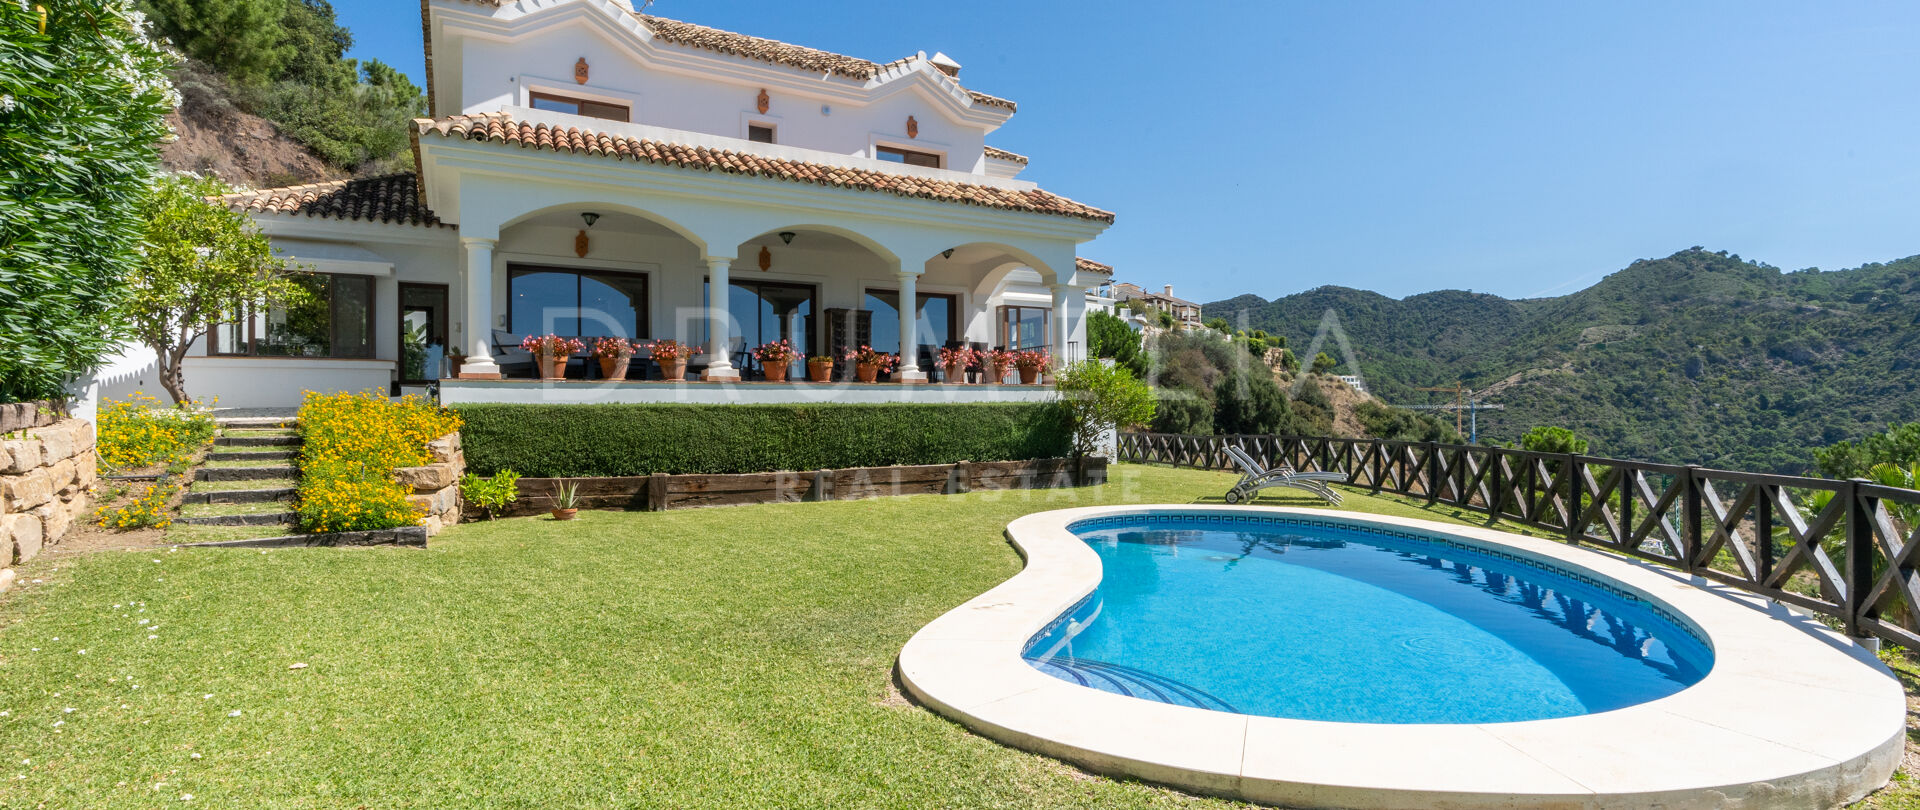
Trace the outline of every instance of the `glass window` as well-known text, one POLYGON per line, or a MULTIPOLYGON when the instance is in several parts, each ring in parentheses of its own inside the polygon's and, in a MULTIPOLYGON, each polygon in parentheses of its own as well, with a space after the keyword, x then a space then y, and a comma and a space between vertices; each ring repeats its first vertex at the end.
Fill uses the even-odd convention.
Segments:
POLYGON ((910 150, 887 146, 879 146, 876 150, 876 156, 879 160, 933 168, 941 168, 942 160, 939 154, 910 150))
MULTIPOLYGON (((953 295, 921 293, 917 295, 916 331, 920 345, 936 350, 958 339, 958 297, 953 295)), ((898 316, 899 293, 894 290, 868 289, 862 307, 873 312, 871 328, 872 346, 876 349, 889 352, 900 352, 898 316)), ((928 356, 930 352, 922 350, 922 356, 928 356)))
POLYGON ((373 278, 367 276, 309 273, 294 273, 289 278, 302 292, 300 299, 287 306, 270 307, 264 314, 249 311, 241 321, 216 325, 211 329, 209 353, 285 357, 334 357, 361 358, 373 356, 373 278))
MULTIPOLYGON (((741 350, 748 351, 765 343, 783 339, 790 340, 802 355, 813 354, 813 317, 815 313, 815 288, 811 285, 781 282, 755 281, 730 281, 729 313, 734 320, 735 336, 741 339, 741 350)), ((701 343, 706 343, 703 320, 701 343)), ((709 293, 703 284, 703 303, 709 293)))
POLYGON ((1019 350, 1048 348, 1050 344, 1048 333, 1049 308, 1025 306, 1002 306, 1001 310, 1001 324, 1000 333, 1002 345, 1010 349, 1019 350))
POLYGON ((756 124, 749 124, 748 129, 748 140, 750 141, 770 144, 775 143, 775 129, 772 125, 756 124))
POLYGON ((608 336, 632 339, 649 336, 647 292, 647 278, 645 274, 546 267, 509 266, 509 332, 522 335, 554 334, 575 337, 608 336))
POLYGON ((588 117, 620 121, 630 121, 630 109, 627 105, 613 104, 551 94, 535 92, 530 94, 530 106, 536 109, 554 111, 588 117))

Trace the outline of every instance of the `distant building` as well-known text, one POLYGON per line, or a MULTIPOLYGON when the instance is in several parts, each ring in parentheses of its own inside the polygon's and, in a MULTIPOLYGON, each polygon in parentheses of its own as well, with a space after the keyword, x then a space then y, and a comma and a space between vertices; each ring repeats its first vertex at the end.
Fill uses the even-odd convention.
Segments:
POLYGON ((1357 375, 1341 375, 1336 378, 1358 392, 1364 394, 1370 393, 1363 378, 1357 375))
POLYGON ((1133 300, 1138 300, 1151 310, 1171 313, 1179 324, 1188 328, 1198 328, 1202 325, 1201 304, 1174 297, 1172 285, 1164 285, 1162 293, 1150 292, 1137 285, 1123 282, 1111 283, 1112 294, 1117 306, 1133 300))

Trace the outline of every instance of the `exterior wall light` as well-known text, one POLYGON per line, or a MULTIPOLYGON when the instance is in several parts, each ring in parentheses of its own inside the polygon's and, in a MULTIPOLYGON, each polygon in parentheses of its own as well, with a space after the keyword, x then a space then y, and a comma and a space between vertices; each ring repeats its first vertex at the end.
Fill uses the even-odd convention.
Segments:
POLYGON ((796 235, 796 233, 792 231, 781 231, 778 235, 785 245, 791 245, 796 235))

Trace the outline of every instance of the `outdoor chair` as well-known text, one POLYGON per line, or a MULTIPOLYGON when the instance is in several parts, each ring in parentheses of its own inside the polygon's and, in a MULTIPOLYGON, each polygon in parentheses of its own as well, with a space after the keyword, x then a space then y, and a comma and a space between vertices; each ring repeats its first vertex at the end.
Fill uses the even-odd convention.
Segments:
POLYGON ((1341 503, 1341 495, 1326 484, 1333 482, 1345 482, 1348 478, 1347 474, 1330 472, 1299 472, 1286 463, 1269 470, 1240 446, 1226 444, 1225 451, 1243 471, 1243 477, 1223 496, 1228 505, 1253 500, 1261 490, 1282 487, 1294 488, 1314 494, 1336 506, 1341 503))
POLYGON ((521 347, 524 336, 513 334, 504 330, 492 330, 493 358, 503 378, 519 375, 538 377, 532 355, 521 347))

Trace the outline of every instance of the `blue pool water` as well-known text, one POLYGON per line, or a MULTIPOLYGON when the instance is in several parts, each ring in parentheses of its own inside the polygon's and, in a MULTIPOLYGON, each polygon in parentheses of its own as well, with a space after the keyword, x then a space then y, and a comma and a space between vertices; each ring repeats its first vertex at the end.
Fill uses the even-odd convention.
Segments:
POLYGON ((1032 641, 1025 656, 1040 671, 1087 686, 1159 701, 1255 715, 1366 723, 1477 723, 1543 719, 1605 711, 1664 697, 1701 679, 1713 664, 1706 644, 1641 599, 1606 586, 1441 537, 1304 519, 1160 515, 1101 518, 1072 527, 1098 554, 1103 564, 1103 581, 1086 601, 1032 641))

